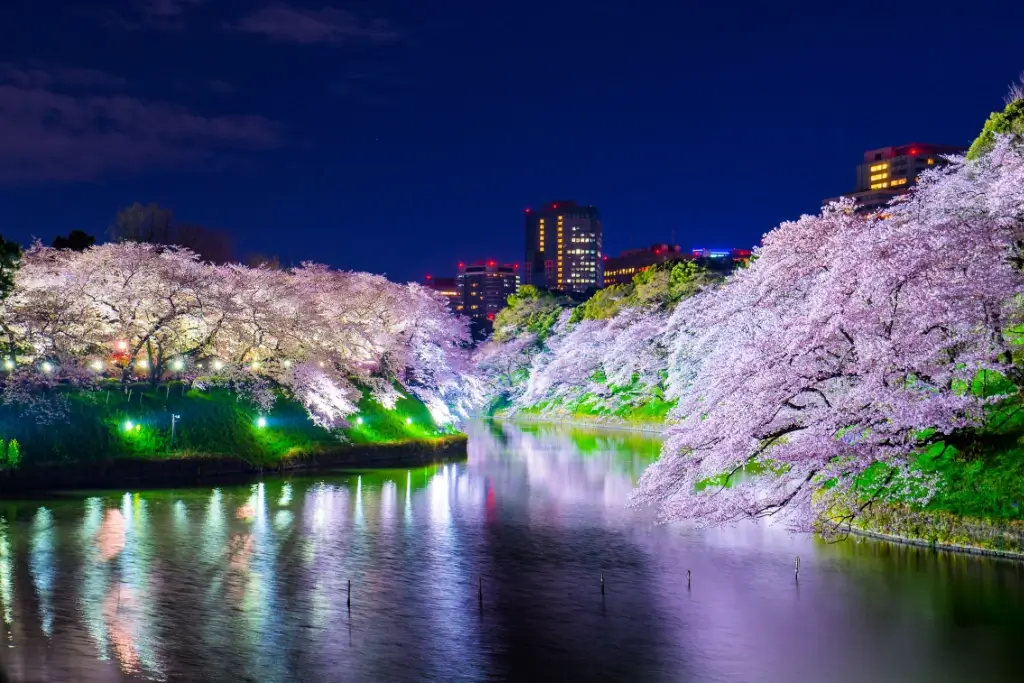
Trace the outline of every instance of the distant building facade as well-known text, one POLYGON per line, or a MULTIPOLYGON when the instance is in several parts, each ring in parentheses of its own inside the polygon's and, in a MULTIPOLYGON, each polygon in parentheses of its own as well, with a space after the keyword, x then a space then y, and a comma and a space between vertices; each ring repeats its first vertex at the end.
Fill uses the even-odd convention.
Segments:
POLYGON ((474 319, 493 320, 496 314, 506 306, 508 297, 518 292, 520 283, 519 268, 517 264, 499 264, 492 260, 468 265, 464 263, 459 263, 459 272, 456 281, 460 307, 460 313, 474 319))
POLYGON ((462 313, 462 305, 461 298, 458 287, 457 278, 451 277, 445 277, 437 278, 427 275, 424 285, 445 297, 451 310, 457 313, 462 313))
POLYGON ((679 245, 657 244, 645 248, 625 250, 617 256, 607 256, 604 261, 604 283, 606 287, 616 284, 625 284, 631 282, 637 274, 653 266, 668 261, 679 260, 689 257, 682 250, 679 245))
POLYGON ((752 257, 752 251, 743 249, 727 249, 723 250, 698 248, 683 252, 679 245, 656 244, 646 248, 622 251, 619 256, 608 256, 605 260, 605 286, 629 283, 641 272, 659 264, 675 261, 695 261, 712 271, 726 273, 749 262, 752 257))
MULTIPOLYGON (((881 148, 866 151, 862 163, 857 166, 856 190, 841 196, 852 198, 860 205, 863 211, 875 211, 883 207, 896 197, 905 193, 917 183, 918 177, 922 171, 949 163, 941 155, 966 153, 966 147, 920 143, 913 143, 905 145, 881 148)), ((842 197, 835 197, 825 200, 824 204, 837 200, 842 197)))
POLYGON ((604 272, 602 247, 603 235, 599 213, 595 207, 581 205, 573 201, 559 201, 549 203, 538 209, 525 209, 525 283, 546 289, 580 293, 604 286, 604 272))

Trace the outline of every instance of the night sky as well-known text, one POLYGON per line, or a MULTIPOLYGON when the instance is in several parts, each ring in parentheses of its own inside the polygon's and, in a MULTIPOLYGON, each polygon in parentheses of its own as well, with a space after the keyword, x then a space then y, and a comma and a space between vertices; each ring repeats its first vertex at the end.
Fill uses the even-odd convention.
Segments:
POLYGON ((918 141, 967 145, 1024 66, 1024 2, 941 2, 726 2, 389 0, 376 2, 341 0, 4 0, 0 5, 0 233, 25 243, 76 228, 102 235, 119 207, 139 200, 172 208, 180 220, 232 232, 238 257, 253 251, 278 255, 285 264, 310 259, 345 268, 382 272, 401 280, 451 274, 459 260, 523 260, 523 208, 555 199, 576 199, 602 210, 607 252, 672 239, 686 247, 749 247, 778 222, 817 209, 823 198, 854 189, 854 168, 867 148, 918 141))

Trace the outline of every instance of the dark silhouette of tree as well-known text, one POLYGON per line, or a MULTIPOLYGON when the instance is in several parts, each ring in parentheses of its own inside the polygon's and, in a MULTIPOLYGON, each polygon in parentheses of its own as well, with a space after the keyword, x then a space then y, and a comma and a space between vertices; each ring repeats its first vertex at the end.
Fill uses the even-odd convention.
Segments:
POLYGON ((109 231, 112 239, 119 242, 126 241, 141 242, 162 245, 174 245, 186 247, 199 255, 202 260, 213 263, 225 263, 233 260, 233 251, 230 237, 226 232, 215 230, 196 224, 184 224, 176 222, 172 211, 153 203, 146 205, 136 203, 119 211, 109 231))
POLYGON ((60 236, 56 237, 52 244, 53 248, 57 249, 79 251, 84 251, 96 243, 96 237, 77 229, 71 231, 68 236, 60 236))
MULTIPOLYGON (((15 276, 21 261, 21 247, 17 243, 5 240, 0 234, 0 301, 6 300, 14 288, 15 276)), ((9 327, 6 316, 0 316, 0 327, 7 339, 7 355, 12 361, 15 357, 16 349, 13 330, 9 327)))
POLYGON ((0 234, 0 300, 5 299, 9 295, 13 288, 15 274, 19 266, 21 257, 21 247, 15 242, 5 240, 0 234))

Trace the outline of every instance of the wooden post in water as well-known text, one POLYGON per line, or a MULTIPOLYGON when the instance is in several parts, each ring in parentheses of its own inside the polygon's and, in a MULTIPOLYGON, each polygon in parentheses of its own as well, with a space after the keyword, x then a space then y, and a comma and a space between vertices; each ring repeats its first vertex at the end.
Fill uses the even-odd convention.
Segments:
POLYGON ((605 594, 605 583, 603 573, 602 571, 600 578, 600 583, 601 595, 604 596, 605 594))
POLYGON ((690 587, 691 579, 691 570, 687 569, 687 585, 688 589, 690 587))
POLYGON ((482 608, 483 601, 482 592, 482 576, 478 576, 478 603, 481 610, 482 608))
POLYGON ((347 587, 347 606, 350 611, 351 605, 351 580, 348 580, 347 587))
POLYGON ((795 559, 794 572, 795 570, 795 579, 798 580, 799 576, 800 564, 800 560, 799 556, 796 556, 795 559))

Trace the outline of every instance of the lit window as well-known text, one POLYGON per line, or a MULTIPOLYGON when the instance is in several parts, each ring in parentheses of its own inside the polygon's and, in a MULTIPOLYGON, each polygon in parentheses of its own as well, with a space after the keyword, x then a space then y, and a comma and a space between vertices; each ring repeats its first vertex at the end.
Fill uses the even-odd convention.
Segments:
POLYGON ((928 157, 927 162, 930 165, 934 165, 935 161, 935 159, 933 158, 929 158, 928 157))
POLYGON ((900 186, 905 184, 909 181, 907 178, 895 178, 891 180, 890 185, 895 187, 896 186, 900 186))
POLYGON ((888 177, 888 173, 887 172, 881 173, 873 175, 869 178, 871 182, 882 180, 888 177))
POLYGON ((874 173, 875 172, 888 169, 888 163, 884 163, 880 164, 877 164, 870 167, 870 172, 874 173))
POLYGON ((879 183, 875 183, 870 186, 871 190, 882 189, 887 188, 889 184, 887 183, 889 182, 881 182, 879 183))

